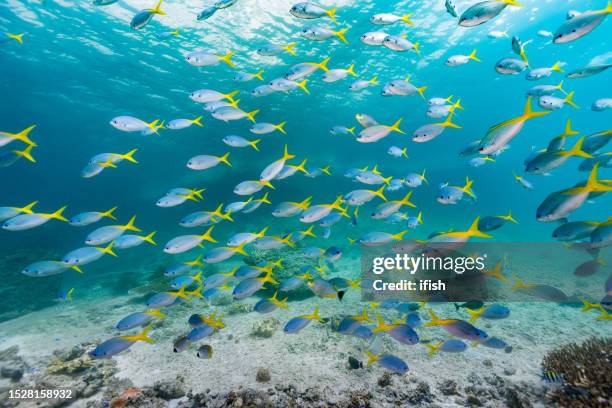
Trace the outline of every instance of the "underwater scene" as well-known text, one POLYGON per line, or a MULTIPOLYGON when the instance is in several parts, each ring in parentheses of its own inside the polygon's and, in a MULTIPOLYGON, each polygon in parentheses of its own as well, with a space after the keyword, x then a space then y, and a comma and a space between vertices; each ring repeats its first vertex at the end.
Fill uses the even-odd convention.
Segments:
POLYGON ((612 3, 605 0, 446 0, 373 1, 323 0, 3 0, 0 4, 0 274, 0 407, 612 407, 612 69, 612 3))

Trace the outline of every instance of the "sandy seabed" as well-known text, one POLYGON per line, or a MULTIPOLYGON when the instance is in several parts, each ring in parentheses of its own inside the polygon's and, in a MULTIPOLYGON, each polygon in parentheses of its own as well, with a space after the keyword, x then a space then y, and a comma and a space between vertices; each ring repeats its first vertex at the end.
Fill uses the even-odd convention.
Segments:
MULTIPOLYGON (((595 320, 596 312, 582 313, 579 308, 539 302, 509 304, 511 315, 503 320, 479 320, 477 325, 491 335, 502 338, 512 347, 511 352, 477 346, 458 354, 438 352, 428 358, 426 347, 402 345, 385 334, 368 341, 332 332, 329 324, 312 323, 297 334, 283 334, 282 327, 291 317, 312 313, 315 306, 320 307, 320 315, 358 314, 362 305, 358 293, 350 291, 340 304, 336 299, 311 298, 289 303, 289 310, 278 310, 266 316, 235 305, 211 306, 202 301, 196 301, 166 309, 167 318, 150 332, 155 344, 138 343, 113 359, 116 363, 114 376, 139 389, 151 388, 154 383, 180 381, 183 389, 194 393, 225 394, 242 389, 270 392, 290 387, 298 393, 314 388, 327 401, 319 406, 343 405, 347 395, 371 393, 376 406, 395 405, 398 390, 420 389, 413 403, 436 406, 460 406, 477 405, 471 397, 478 398, 478 387, 507 387, 509 383, 519 385, 535 406, 542 404, 547 385, 540 378, 542 357, 548 350, 562 344, 579 341, 591 336, 611 336, 612 330, 609 322, 595 320), (173 352, 173 342, 180 335, 189 332, 187 318, 193 313, 209 314, 214 311, 223 316, 226 327, 199 343, 211 345, 214 350, 213 359, 196 358, 197 344, 179 353, 173 352), (350 355, 366 363, 366 347, 379 354, 392 353, 407 362, 410 368, 406 376, 386 375, 385 369, 375 364, 352 370, 347 362, 350 355), (255 326, 265 320, 272 337, 266 338, 253 334, 255 326), (263 368, 270 378, 256 378, 263 368)), ((98 342, 118 334, 113 325, 124 316, 140 309, 138 304, 130 303, 130 296, 92 301, 86 300, 60 304, 0 324, 0 351, 17 345, 19 358, 28 366, 21 381, 27 384, 28 380, 44 373, 55 350, 64 350, 83 344, 87 352, 98 342)), ((435 341, 447 338, 446 332, 439 328, 418 328, 420 338, 435 341)), ((453 304, 434 305, 438 316, 457 316, 453 304)), ((71 406, 91 406, 92 401, 102 398, 103 386, 99 391, 71 406)), ((506 406, 505 402, 486 398, 480 403, 490 406, 506 406)), ((380 310, 388 320, 399 315, 396 311, 380 310)), ((3 391, 16 384, 7 379, 1 379, 3 391)), ((241 303, 254 305, 255 297, 241 303)), ((421 317, 427 321, 427 313, 421 312, 421 317)))

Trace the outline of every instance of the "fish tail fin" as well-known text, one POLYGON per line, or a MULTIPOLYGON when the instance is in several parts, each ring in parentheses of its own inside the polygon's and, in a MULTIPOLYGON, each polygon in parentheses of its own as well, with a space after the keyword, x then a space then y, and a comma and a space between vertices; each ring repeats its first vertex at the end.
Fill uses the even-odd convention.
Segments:
POLYGON ((250 112, 245 112, 245 114, 250 121, 254 123, 255 123, 255 119, 254 118, 256 114, 260 112, 259 108, 250 112))
POLYGON ((513 217, 512 212, 513 211, 509 210, 508 214, 504 216, 501 216, 502 219, 509 221, 513 223, 518 224, 519 222, 514 218, 513 217))
POLYGON ((263 139, 258 139, 248 142, 250 146, 254 148, 257 151, 259 151, 259 149, 257 145, 263 139))
POLYGON ((377 333, 379 332, 388 330, 392 328, 392 326, 386 324, 386 323, 382 317, 379 313, 376 313, 377 326, 373 329, 372 330, 373 333, 377 333))
POLYGON ((191 124, 192 123, 200 127, 202 127, 203 126, 201 122, 200 122, 203 117, 204 116, 198 116, 198 117, 192 120, 191 119, 191 124))
POLYGON ((604 320, 610 320, 612 319, 612 315, 604 308, 600 305, 599 309, 601 314, 598 318, 597 316, 597 320, 603 321, 604 320))
POLYGON ((288 148, 286 144, 285 144, 284 148, 284 152, 282 157, 283 158, 279 159, 285 161, 290 159, 295 158, 295 155, 293 155, 288 152, 288 148))
POLYGON ((481 60, 477 57, 476 56, 477 49, 474 49, 470 54, 468 57, 468 58, 473 60, 477 62, 481 62, 481 60))
POLYGON ((426 183, 427 184, 429 184, 427 179, 425 175, 426 173, 426 169, 424 169, 421 175, 419 175, 422 181, 426 183))
POLYGON ((319 63, 314 64, 319 68, 327 72, 329 70, 327 67, 327 65, 330 59, 330 57, 327 57, 319 63))
POLYGON ((452 119, 454 114, 454 110, 450 112, 450 113, 446 118, 444 122, 442 122, 441 126, 454 128, 459 129, 462 127, 454 123, 452 123, 452 119))
POLYGON ((196 275, 193 276, 193 280, 201 284, 202 282, 202 270, 198 271, 196 275))
POLYGON ((8 134, 13 138, 19 140, 29 145, 36 146, 37 146, 28 136, 31 131, 36 127, 36 125, 32 125, 15 134, 8 134))
POLYGON ((354 68, 355 64, 351 64, 347 69, 347 72, 351 75, 355 77, 356 77, 360 76, 354 70, 354 68))
POLYGON ((462 191, 467 194, 471 197, 475 199, 476 199, 476 197, 474 193, 473 194, 472 185, 474 180, 468 179, 470 178, 466 176, 466 181, 465 185, 461 188, 462 191))
POLYGON ((154 231, 147 235, 148 236, 143 237, 143 240, 155 246, 157 245, 153 238, 156 233, 156 231, 154 231))
POLYGON ((356 129, 356 127, 354 126, 350 128, 347 128, 347 130, 350 134, 354 135, 354 133, 356 129))
POLYGON ((191 194, 192 194, 200 199, 203 199, 202 193, 207 189, 203 188, 201 189, 195 189, 191 190, 191 194))
POLYGON ((440 319, 439 318, 431 308, 428 308, 428 312, 430 316, 431 320, 423 325, 426 327, 436 326, 442 324, 442 320, 440 319))
POLYGON ((442 346, 443 342, 444 341, 441 341, 435 344, 423 344, 429 349, 428 354, 429 355, 427 356, 432 357, 435 352, 442 346))
MULTIPOLYGON (((153 343, 153 341, 148 335, 149 330, 150 332, 151 326, 152 325, 148 325, 142 332, 135 336, 134 335, 134 340, 137 341, 143 341, 149 343, 153 343)), ((159 4, 161 4, 161 0, 160 0, 159 4)))
POLYGON ((606 191, 604 192, 612 191, 612 186, 600 183, 597 177, 597 173, 601 163, 597 162, 594 166, 590 173, 586 184, 584 188, 585 191, 606 191))
POLYGON ((480 315, 484 312, 486 308, 482 307, 481 308, 477 310, 473 310, 466 308, 466 310, 471 317, 470 317, 469 321, 473 323, 474 322, 477 320, 480 315))
POLYGON ((413 192, 411 191, 409 191, 399 202, 400 205, 405 205, 413 207, 417 207, 410 201, 410 198, 413 192))
POLYGON ((293 42, 282 47, 282 49, 294 56, 297 55, 295 51, 294 52, 294 47, 298 44, 295 42, 293 42))
POLYGON ((387 201, 386 197, 384 195, 384 191, 386 187, 386 185, 383 185, 382 187, 377 190, 372 192, 374 195, 379 197, 385 201, 387 201))
POLYGON ((118 219, 113 215, 113 212, 119 207, 114 207, 104 212, 102 212, 101 211, 100 216, 110 218, 114 220, 118 219))
MULTIPOLYGON (((348 42, 346 39, 344 34, 348 31, 349 28, 345 28, 338 31, 332 31, 334 35, 340 39, 340 40, 346 44, 348 44, 348 42)), ((351 74, 355 76, 357 75, 351 74)))
POLYGON ((357 240, 350 237, 347 237, 347 241, 348 241, 350 246, 357 242, 357 240))
POLYGON ((221 163, 222 162, 230 167, 232 167, 232 165, 229 161, 228 158, 230 154, 230 152, 228 152, 223 155, 224 156, 218 157, 218 159, 221 163))
POLYGON ((469 237, 492 238, 490 237, 492 236, 483 232, 478 229, 478 225, 481 217, 477 216, 470 227, 467 232, 469 237))
POLYGON ((128 152, 122 155, 121 156, 122 159, 129 161, 133 163, 138 164, 138 161, 134 159, 133 155, 139 150, 137 149, 133 149, 128 152))
POLYGON ((244 249, 245 244, 246 246, 246 242, 243 241, 239 246, 232 248, 231 249, 232 252, 237 253, 238 253, 244 256, 248 256, 248 254, 244 249))
POLYGON ((518 289, 526 289, 530 287, 530 286, 520 279, 517 275, 513 275, 513 278, 514 282, 511 288, 511 291, 514 291, 518 289))
POLYGON ((116 257, 118 256, 116 254, 112 249, 114 245, 114 241, 112 242, 111 242, 105 247, 99 248, 97 249, 106 254, 110 255, 116 257))
POLYGON ((517 7, 523 7, 523 5, 519 3, 515 0, 498 0, 505 4, 510 5, 517 7))
POLYGON ((536 117, 543 116, 550 113, 550 111, 533 111, 531 107, 531 104, 532 98, 530 95, 527 99, 526 103, 522 117, 524 120, 528 120, 536 117))
POLYGON ((162 313, 160 309, 153 309, 145 313, 149 314, 148 315, 156 317, 160 319, 165 319, 166 315, 162 313))
POLYGON ((389 176, 385 178, 385 177, 382 178, 383 182, 388 186, 390 182, 393 178, 393 176, 389 176))
POLYGON ((261 237, 265 236, 265 234, 269 228, 268 226, 267 226, 263 228, 256 234, 258 236, 256 237, 261 237))
POLYGON ((408 232, 408 230, 404 230, 399 233, 392 235, 392 238, 395 240, 399 241, 403 240, 404 235, 408 232))
POLYGON ((457 109, 464 110, 464 107, 460 104, 461 100, 461 98, 460 98, 452 105, 452 109, 454 110, 457 109))
POLYGON ((424 86, 416 88, 417 91, 422 98, 425 99, 424 91, 429 87, 427 86, 424 86))
POLYGON ((293 248, 297 245, 295 243, 291 241, 293 233, 291 233, 286 236, 279 241, 291 248, 293 248))
POLYGON ((402 122, 403 121, 403 117, 400 117, 394 124, 389 127, 388 128, 393 131, 395 131, 401 134, 405 134, 405 132, 400 129, 399 126, 402 122))
POLYGON ((592 309, 598 309, 600 305, 595 303, 592 303, 587 300, 583 297, 579 297, 579 299, 583 304, 582 309, 581 307, 581 312, 586 312, 592 309))
POLYGON ((281 132, 281 133, 286 134, 286 130, 285 132, 284 127, 285 126, 287 122, 285 121, 282 122, 276 125, 274 125, 275 128, 281 132))
POLYGON ((490 277, 494 277, 499 280, 503 282, 508 282, 508 280, 504 274, 503 273, 502 269, 503 265, 503 261, 501 260, 496 263, 496 264, 493 269, 490 270, 485 273, 490 277))
POLYGON ((590 154, 582 150, 582 146, 586 136, 582 136, 571 149, 567 150, 563 150, 556 152, 557 155, 566 156, 573 156, 585 158, 590 158, 594 157, 590 154))
POLYGON ((276 189, 275 188, 271 183, 270 181, 257 181, 258 184, 265 186, 272 189, 276 189))
POLYGON ((312 198, 312 196, 310 196, 308 197, 297 205, 300 209, 306 210, 309 206, 311 202, 312 198))
POLYGON ((320 168, 321 171, 327 175, 330 175, 331 177, 331 170, 330 172, 331 165, 327 165, 329 166, 326 166, 322 168, 320 168))
POLYGON ((565 72, 561 67, 561 61, 558 61, 554 63, 554 64, 550 69, 553 71, 562 72, 560 73, 565 72))
POLYGON ((159 0, 155 8, 151 9, 150 12, 153 13, 161 15, 166 15, 166 13, 162 10, 161 9, 161 5, 163 1, 164 0, 159 0))
POLYGON ((375 362, 379 359, 379 357, 375 355, 368 350, 365 350, 366 353, 368 357, 368 360, 367 365, 370 365, 375 362))
POLYGON ((572 91, 568 93, 564 99, 564 102, 569 105, 577 109, 579 109, 579 106, 575 103, 573 101, 574 91, 572 91))
POLYGON ((303 231, 302 232, 303 235, 309 236, 315 238, 316 238, 316 234, 313 233, 314 225, 311 225, 307 230, 303 231))
POLYGON ((303 81, 297 83, 297 84, 305 93, 309 95, 310 93, 306 85, 308 81, 308 79, 304 79, 303 81))
POLYGON ((259 71, 253 74, 253 78, 254 77, 262 81, 264 80, 262 75, 264 72, 264 70, 259 70, 259 71))
POLYGON ((226 211, 228 212, 224 213, 219 212, 218 216, 222 219, 224 219, 231 222, 234 222, 233 218, 231 216, 231 211, 226 211))
POLYGON ((134 216, 132 216, 128 222, 128 223, 121 227, 123 230, 127 230, 131 231, 140 232, 141 230, 135 226, 135 222, 136 216, 135 214, 134 216))
POLYGON ((344 210, 341 206, 343 199, 341 195, 336 198, 336 199, 333 203, 329 205, 329 208, 332 208, 340 211, 344 211, 344 210))
POLYGON ((268 198, 268 192, 266 192, 263 197, 255 201, 262 203, 269 204, 271 204, 271 203, 268 198))
POLYGON ((564 131, 564 136, 576 135, 580 133, 579 132, 572 129, 571 126, 571 119, 568 119, 565 126, 564 131))
POLYGON ((28 145, 25 149, 21 150, 13 150, 13 153, 17 155, 18 156, 26 158, 28 160, 33 163, 36 163, 36 159, 31 155, 31 152, 34 147, 34 145, 28 145))
POLYGON ((327 14, 332 21, 337 24, 336 16, 337 8, 330 8, 332 9, 325 10, 325 14, 327 14))
POLYGON ((14 34, 6 32, 5 34, 10 38, 16 41, 20 44, 23 44, 23 35, 26 33, 18 34, 14 34))
POLYGON ((30 213, 34 212, 32 210, 34 206, 39 202, 37 201, 33 201, 35 202, 32 202, 23 207, 17 209, 21 212, 24 213, 32 214, 30 213))
POLYGON ((201 235, 198 237, 202 240, 205 240, 212 243, 217 243, 217 241, 216 240, 212 238, 211 234, 214 227, 214 225, 210 227, 201 235))
POLYGON ((156 134, 159 134, 157 125, 159 122, 159 120, 157 119, 151 122, 146 124, 149 129, 151 129, 152 132, 156 134))
POLYGON ((235 96, 241 91, 238 90, 236 90, 227 94, 223 94, 223 96, 231 102, 233 103, 236 101, 232 98, 235 96))
POLYGON ((555 89, 559 90, 563 93, 567 95, 567 92, 563 89, 563 85, 564 81, 562 79, 559 84, 555 86, 555 89))
POLYGON ((412 13, 408 13, 400 17, 400 20, 409 25, 414 25, 414 23, 409 19, 412 15, 412 13))
POLYGON ((419 224, 423 224, 422 213, 423 212, 419 212, 417 216, 417 223, 419 224))
POLYGON ((61 221, 68 221, 68 219, 67 219, 62 215, 67 206, 65 206, 61 208, 49 215, 49 218, 52 218, 57 219, 61 221))
POLYGON ((72 269, 79 273, 83 274, 83 272, 78 265, 70 265, 72 266, 68 266, 68 268, 72 269))
POLYGON ((224 62, 231 67, 235 67, 235 65, 233 61, 231 61, 231 57, 236 53, 233 51, 231 51, 222 56, 218 56, 219 59, 224 62))
POLYGON ((408 158, 407 149, 408 148, 403 148, 401 152, 403 157, 408 158))
POLYGON ((374 75, 371 79, 366 82, 368 82, 373 85, 377 85, 378 83, 378 75, 374 75))

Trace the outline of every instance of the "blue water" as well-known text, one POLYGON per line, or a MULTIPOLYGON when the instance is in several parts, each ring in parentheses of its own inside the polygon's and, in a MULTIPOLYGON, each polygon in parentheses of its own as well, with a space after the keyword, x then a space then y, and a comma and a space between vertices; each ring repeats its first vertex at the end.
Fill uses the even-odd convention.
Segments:
MULTIPOLYGON (((424 239, 433 231, 467 228, 476 215, 502 215, 511 209, 520 224, 507 226, 493 235, 498 242, 550 242, 553 225, 536 222, 535 208, 548 194, 587 178, 576 170, 581 159, 572 158, 550 176, 525 176, 535 184, 535 191, 526 191, 513 181, 512 172, 522 173, 522 160, 535 149, 544 148, 551 138, 561 133, 568 117, 582 135, 609 129, 610 112, 592 112, 589 107, 596 98, 609 97, 610 72, 565 82, 565 89, 574 91, 579 110, 569 107, 529 122, 497 161, 480 168, 470 168, 458 152, 470 142, 483 136, 491 125, 522 114, 527 89, 537 84, 557 84, 564 76, 558 73, 538 82, 526 82, 524 75, 502 76, 492 68, 497 59, 513 56, 508 38, 490 39, 487 32, 508 29, 511 35, 534 40, 526 48, 532 67, 552 66, 555 61, 564 61, 566 70, 609 58, 610 21, 606 21, 584 38, 566 45, 555 45, 535 33, 542 29, 554 32, 570 9, 603 9, 604 1, 543 2, 526 0, 522 9, 509 8, 489 23, 470 29, 458 27, 440 2, 338 2, 339 27, 349 26, 347 46, 334 39, 316 43, 298 36, 299 29, 311 22, 289 16, 290 1, 241 1, 204 22, 194 21, 201 2, 166 1, 162 7, 169 15, 157 17, 141 31, 131 30, 128 22, 138 9, 154 6, 152 1, 127 1, 100 8, 77 1, 9 1, 0 6, 0 32, 25 33, 23 46, 7 39, 0 44, 1 131, 16 132, 32 124, 38 125, 31 135, 39 146, 34 150, 35 164, 22 160, 2 171, 1 206, 20 206, 39 199, 37 211, 52 212, 66 204, 68 217, 84 211, 103 211, 117 205, 120 223, 137 213, 137 224, 144 232, 157 231, 158 247, 143 245, 84 267, 84 277, 68 271, 63 276, 37 280, 20 275, 20 269, 37 260, 56 259, 83 244, 84 235, 108 221, 78 229, 54 220, 39 228, 21 232, 0 231, 0 257, 4 258, 3 312, 46 306, 60 287, 76 287, 82 297, 124 294, 133 287, 161 277, 160 268, 174 260, 160 250, 171 237, 203 229, 185 230, 176 224, 183 215, 202 209, 213 210, 219 204, 245 200, 231 192, 239 181, 257 179, 261 169, 281 155, 284 146, 316 168, 331 165, 332 176, 309 178, 299 175, 277 182, 269 194, 273 205, 285 200, 300 201, 312 194, 314 204, 332 202, 336 196, 361 187, 342 175, 348 168, 377 165, 383 174, 398 177, 427 168, 429 184, 415 190, 411 199, 423 213, 425 224, 408 236, 424 239), (380 85, 358 94, 347 91, 351 78, 331 84, 322 82, 320 70, 309 78, 310 96, 298 91, 255 98, 249 92, 261 82, 236 83, 231 79, 237 69, 253 73, 263 68, 266 81, 283 75, 291 65, 301 62, 318 61, 331 56, 330 68, 346 68, 352 63, 363 79, 378 74, 380 85), (256 120, 277 123, 286 121, 287 136, 277 133, 262 136, 261 153, 249 148, 232 149, 220 140, 231 133, 254 139, 247 120, 224 123, 212 118, 187 96, 201 87, 227 92, 238 89, 242 109, 261 109, 256 120), (466 109, 453 118, 463 128, 446 130, 439 138, 424 144, 413 143, 409 136, 417 127, 435 120, 426 117, 426 104, 418 95, 385 97, 379 94, 385 82, 408 75, 416 86, 427 85, 426 97, 456 95, 466 109), (397 53, 383 47, 366 46, 358 40, 362 33, 379 29, 367 21, 373 13, 393 10, 413 13, 414 27, 398 23, 383 29, 421 43, 422 61, 413 52, 397 53), (389 125, 402 116, 405 135, 394 133, 375 144, 359 144, 349 135, 330 136, 329 129, 337 125, 360 128, 353 115, 364 112, 389 125), (159 136, 120 132, 108 124, 114 116, 131 115, 149 122, 155 119, 194 118, 204 113, 203 126, 177 131, 161 130, 159 136), (137 165, 125 162, 89 180, 79 174, 91 156, 104 152, 124 153, 137 147, 137 165), (466 176, 473 179, 478 202, 440 205, 435 199, 439 183, 462 185, 466 176), (155 201, 173 187, 206 188, 204 201, 171 208, 156 208, 155 201), (205 48, 222 54, 235 50, 236 70, 225 65, 197 68, 184 62, 185 53, 205 48), (232 169, 222 165, 199 173, 186 168, 187 159, 198 154, 220 155, 231 150, 232 169), (297 56, 261 57, 254 52, 268 40, 278 43, 297 42, 297 56), (482 62, 450 68, 443 63, 452 54, 469 54, 475 47, 482 62), (391 157, 385 152, 392 145, 408 148, 409 159, 391 157), (157 35, 180 27, 180 36, 160 40, 157 35)), ((253 214, 236 216, 236 222, 217 225, 213 235, 221 242, 236 232, 257 230, 268 224, 275 235, 307 227, 296 219, 280 220, 270 217, 271 206, 263 206, 253 214)), ((396 232, 402 228, 368 219, 376 200, 362 208, 359 227, 335 226, 329 240, 316 239, 307 244, 327 247, 336 244, 348 250, 346 236, 356 237, 372 229, 396 232)), ((611 196, 603 196, 572 214, 572 219, 602 220, 610 215, 611 196)), ((406 189, 386 194, 398 200, 405 195, 406 189)), ((199 250, 174 258, 193 259, 199 250)), ((600 178, 612 178, 609 170, 601 170, 600 178)), ((471 2, 456 2, 461 11, 471 2)))

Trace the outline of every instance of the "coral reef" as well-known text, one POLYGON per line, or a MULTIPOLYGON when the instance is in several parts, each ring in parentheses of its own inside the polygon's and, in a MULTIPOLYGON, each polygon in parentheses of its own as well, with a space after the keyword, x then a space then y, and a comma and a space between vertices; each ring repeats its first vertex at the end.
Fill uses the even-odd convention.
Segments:
POLYGON ((259 368, 256 374, 256 381, 261 383, 265 383, 270 381, 271 379, 271 374, 269 369, 265 368, 259 368))
POLYGON ((612 338, 590 338, 579 344, 572 343, 553 349, 543 358, 542 367, 544 371, 556 373, 562 377, 562 386, 552 388, 547 394, 549 401, 554 404, 565 407, 609 407, 612 403, 612 338))
POLYGON ((232 302, 226 310, 227 315, 231 315, 242 314, 247 313, 251 311, 251 305, 247 303, 242 303, 232 302))
POLYGON ((170 400, 179 398, 183 397, 186 393, 184 389, 184 378, 179 375, 175 381, 159 381, 154 384, 153 389, 155 392, 156 396, 165 400, 170 400))
POLYGON ((0 378, 6 378, 13 382, 18 382, 23 376, 24 372, 28 367, 24 360, 19 355, 19 346, 13 346, 0 352, 0 378))
POLYGON ((252 329, 250 335, 254 337, 265 338, 270 338, 277 331, 280 326, 280 321, 274 317, 271 317, 258 321, 253 324, 252 329))
POLYGON ((47 373, 54 375, 64 374, 67 375, 73 375, 81 373, 94 365, 95 361, 89 356, 81 346, 76 346, 66 351, 56 351, 47 366, 47 373))

